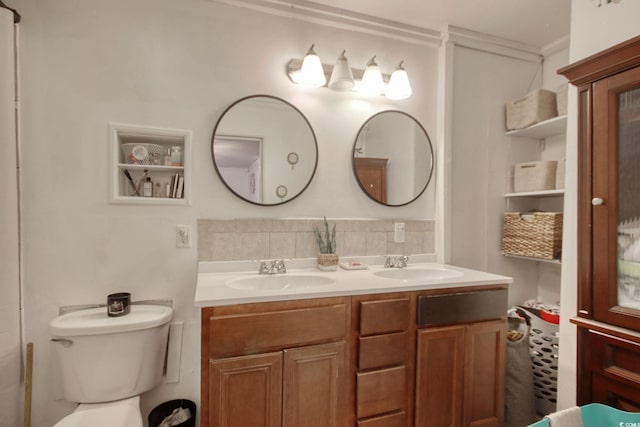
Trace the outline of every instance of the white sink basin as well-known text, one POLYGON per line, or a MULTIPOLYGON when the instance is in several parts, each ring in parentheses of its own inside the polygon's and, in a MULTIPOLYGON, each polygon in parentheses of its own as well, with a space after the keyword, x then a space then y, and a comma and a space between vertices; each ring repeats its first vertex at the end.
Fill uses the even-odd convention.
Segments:
POLYGON ((385 278, 392 279, 415 282, 416 281, 427 281, 447 279, 458 277, 464 275, 461 272, 441 267, 434 267, 432 268, 395 268, 387 269, 375 272, 374 275, 385 278))
POLYGON ((259 275, 248 277, 242 277, 230 280, 226 284, 228 288, 243 290, 295 290, 310 289, 327 286, 335 282, 335 280, 326 276, 316 275, 306 275, 286 274, 274 275, 259 275))

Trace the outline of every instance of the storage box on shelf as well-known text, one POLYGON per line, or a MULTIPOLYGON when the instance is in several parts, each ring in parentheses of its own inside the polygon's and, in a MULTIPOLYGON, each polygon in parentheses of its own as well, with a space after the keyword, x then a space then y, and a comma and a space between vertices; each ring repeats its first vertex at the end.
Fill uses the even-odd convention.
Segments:
POLYGON ((112 186, 110 199, 112 203, 155 204, 186 205, 190 204, 190 167, 191 131, 185 130, 128 125, 111 123, 110 128, 112 186))
POLYGON ((556 97, 556 102, 558 115, 567 115, 568 97, 568 83, 564 83, 557 88, 556 97))
POLYGON ((514 178, 513 187, 515 193, 520 192, 543 191, 556 189, 556 179, 557 161, 535 161, 533 162, 519 163, 514 166, 514 178))
MULTIPOLYGON (((504 195, 508 198, 517 197, 555 197, 562 196, 564 192, 565 158, 557 160, 536 161, 514 164, 513 191, 504 195)), ((544 121, 523 129, 513 130, 506 133, 512 143, 521 140, 530 143, 532 139, 539 141, 545 140, 546 138, 564 134, 566 130, 567 117, 564 115, 544 121)))
POLYGON ((562 226, 563 214, 558 212, 533 212, 529 213, 515 212, 505 212, 503 220, 503 235, 502 244, 503 252, 507 255, 511 255, 552 260, 560 258, 562 245, 562 226))
POLYGON ((521 129, 552 118, 558 116, 556 93, 546 90, 538 89, 530 92, 524 96, 506 103, 506 117, 507 129, 512 130, 521 129))

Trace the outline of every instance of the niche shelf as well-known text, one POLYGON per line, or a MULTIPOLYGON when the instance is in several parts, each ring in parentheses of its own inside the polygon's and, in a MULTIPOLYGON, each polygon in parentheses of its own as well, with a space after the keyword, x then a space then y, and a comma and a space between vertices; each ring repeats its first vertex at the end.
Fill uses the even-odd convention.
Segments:
POLYGON ((191 130, 162 128, 114 123, 109 123, 110 141, 110 159, 111 179, 110 202, 117 204, 132 204, 188 206, 191 200, 191 130), (142 197, 143 191, 141 184, 136 195, 133 187, 137 185, 146 170, 153 183, 153 197, 142 197), (173 164, 165 164, 164 158, 173 148, 180 152, 179 161, 175 156, 173 164), (125 155, 127 146, 123 144, 132 144, 143 148, 136 147, 138 151, 125 155), (125 171, 130 174, 133 184, 127 178, 125 171), (182 186, 177 185, 182 180, 182 186))

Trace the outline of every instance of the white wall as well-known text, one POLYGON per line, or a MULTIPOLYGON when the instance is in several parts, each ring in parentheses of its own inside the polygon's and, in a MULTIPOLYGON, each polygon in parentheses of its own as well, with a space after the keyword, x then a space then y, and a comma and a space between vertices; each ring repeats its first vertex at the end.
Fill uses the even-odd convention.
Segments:
MULTIPOLYGON (((570 87, 569 93, 568 114, 567 149, 564 243, 563 250, 562 297, 561 312, 568 314, 561 318, 560 332, 559 389, 558 408, 565 408, 575 404, 576 384, 576 328, 568 322, 568 315, 575 315, 577 310, 577 285, 576 234, 575 225, 577 221, 577 112, 575 88, 570 87)), ((572 0, 570 46, 570 61, 575 62, 628 39, 637 36, 640 32, 640 24, 637 18, 640 14, 640 2, 629 0, 608 4, 602 2, 602 7, 596 7, 596 2, 577 0, 572 0)))
POLYGON ((351 172, 351 149, 358 129, 367 118, 383 109, 400 109, 418 118, 434 141, 436 136, 437 48, 252 11, 210 1, 194 0, 94 0, 85 3, 72 0, 20 0, 23 23, 22 49, 24 165, 26 326, 28 338, 35 343, 33 427, 49 427, 73 409, 50 384, 48 322, 57 315, 58 306, 102 302, 113 291, 131 291, 134 299, 173 298, 176 319, 185 322, 180 383, 164 385, 142 397, 143 414, 160 402, 181 396, 199 402, 199 312, 193 306, 197 256, 196 241, 191 249, 175 249, 175 224, 191 224, 195 237, 197 218, 316 217, 433 218, 434 185, 416 202, 403 208, 387 208, 372 201, 360 189, 351 172), (209 155, 212 128, 226 107, 243 96, 262 93, 282 97, 297 106, 307 116, 317 135, 319 147, 318 172, 306 192, 289 204, 260 209, 233 196, 217 178, 209 155), (193 130, 192 207, 109 205, 108 121, 193 130), (284 71, 289 59, 302 56, 314 41, 319 55, 331 64, 345 48, 353 67, 361 68, 374 53, 384 72, 388 72, 403 58, 415 91, 412 99, 392 102, 382 98, 364 100, 354 94, 335 93, 326 89, 304 90, 290 83, 284 71))
POLYGON ((8 426, 17 425, 21 415, 21 346, 19 278, 18 206, 16 158, 15 91, 14 32, 13 13, 0 7, 0 201, 0 257, 0 344, 0 408, 0 423, 8 426))
MULTIPOLYGON (((510 152, 505 122, 505 103, 528 92, 529 88, 539 86, 542 75, 538 62, 455 44, 453 58, 453 91, 451 191, 451 263, 458 265, 503 274, 514 278, 514 284, 510 286, 509 304, 513 305, 537 296, 537 287, 530 285, 537 283, 537 264, 530 261, 504 257, 501 253, 502 215, 507 209, 519 210, 509 205, 502 195, 509 192, 510 166, 517 161, 510 152)), ((531 154, 527 153, 522 161, 531 161, 531 154)))

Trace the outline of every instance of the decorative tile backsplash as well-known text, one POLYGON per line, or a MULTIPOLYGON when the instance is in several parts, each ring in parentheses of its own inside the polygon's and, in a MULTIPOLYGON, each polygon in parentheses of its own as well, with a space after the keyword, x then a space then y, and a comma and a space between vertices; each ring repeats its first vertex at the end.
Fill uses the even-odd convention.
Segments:
MULTIPOLYGON (((317 256, 318 249, 313 232, 314 225, 323 230, 323 219, 199 219, 198 224, 198 261, 218 261, 271 259, 280 258, 290 259, 297 258, 313 258, 317 256)), ((328 219, 331 228, 336 223, 337 253, 342 256, 360 256, 434 253, 434 220, 384 219, 328 219), (405 243, 394 243, 394 223, 405 223, 405 243)))

